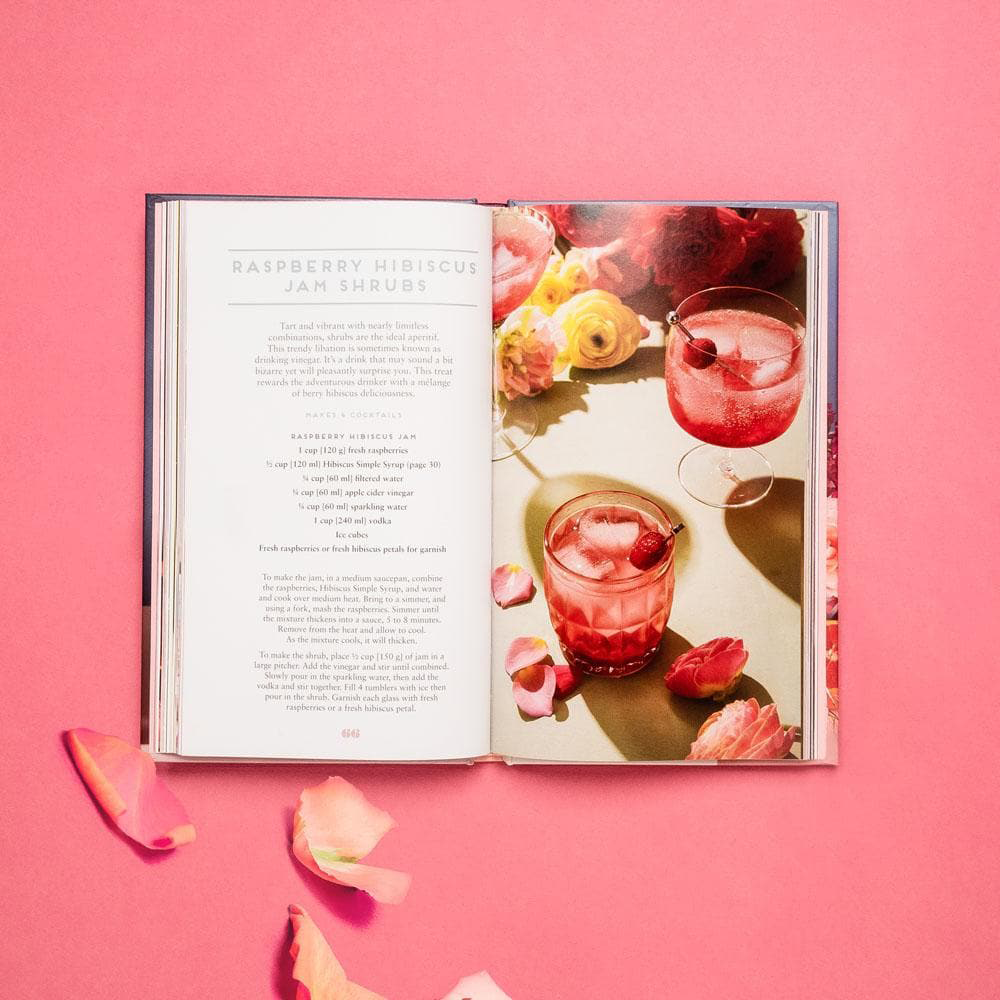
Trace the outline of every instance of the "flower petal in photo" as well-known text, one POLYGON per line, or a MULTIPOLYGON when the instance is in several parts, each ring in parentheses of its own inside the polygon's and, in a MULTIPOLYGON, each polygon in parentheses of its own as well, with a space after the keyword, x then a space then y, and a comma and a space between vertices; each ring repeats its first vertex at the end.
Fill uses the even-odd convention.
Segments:
POLYGON ((441 1000, 512 1000, 484 970, 476 974, 464 978, 441 1000))
POLYGON ((195 840, 195 831, 182 804, 157 774, 154 761, 147 753, 116 737, 107 735, 85 728, 74 728, 65 734, 69 751, 82 779, 102 809, 126 836, 150 849, 167 850, 195 840))
POLYGON ((535 636, 523 636, 513 640, 506 656, 505 667, 512 680, 512 692, 515 703, 524 714, 533 718, 552 715, 553 711, 553 700, 556 690, 556 672, 551 662, 547 644, 542 638, 535 636))
POLYGON ((521 669, 540 663, 549 655, 547 643, 541 637, 533 636, 524 636, 514 639, 508 649, 505 662, 506 671, 511 678, 521 669))
POLYGON ((564 664, 556 664, 553 668, 556 680, 556 696, 562 699, 566 698, 576 690, 583 678, 583 673, 579 668, 564 664))
POLYGON ((745 701, 732 702, 708 718, 699 730, 686 760, 745 760, 782 759, 787 755, 796 736, 796 727, 783 728, 773 703, 761 709, 755 697, 745 701))
POLYGON ((289 917, 293 930, 293 939, 289 950, 294 963, 292 974, 297 983, 296 1000, 386 1000, 382 996, 349 981, 343 968, 337 960, 321 932, 303 908, 294 904, 289 907, 289 917))
POLYGON ((501 608, 505 608, 528 601, 532 596, 534 591, 534 581, 531 573, 518 564, 508 563, 497 567, 492 571, 491 582, 493 599, 501 608))
POLYGON ((664 678, 667 688, 674 693, 685 697, 699 699, 711 697, 720 701, 733 693, 740 682, 749 655, 744 648, 742 639, 721 637, 684 652, 673 661, 664 678))
POLYGON ((365 891, 379 902, 398 903, 405 899, 412 878, 408 874, 359 863, 395 824, 389 814, 370 803, 358 789, 343 778, 330 776, 321 784, 303 790, 294 816, 292 840, 292 850, 296 858, 313 873, 326 880, 365 891))
POLYGON ((522 668, 512 676, 513 697, 516 705, 527 716, 537 718, 552 715, 554 710, 553 701, 557 685, 555 668, 549 663, 538 663, 522 668))

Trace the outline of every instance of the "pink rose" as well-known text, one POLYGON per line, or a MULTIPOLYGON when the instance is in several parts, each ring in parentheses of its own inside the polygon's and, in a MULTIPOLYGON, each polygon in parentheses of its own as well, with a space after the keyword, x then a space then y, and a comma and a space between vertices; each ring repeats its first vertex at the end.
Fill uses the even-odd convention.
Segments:
POLYGON ((644 288, 649 284, 651 273, 649 267, 641 267, 631 258, 631 247, 624 238, 619 237, 605 246, 569 251, 567 258, 574 253, 591 255, 591 259, 596 263, 596 276, 590 281, 590 287, 611 292, 620 298, 625 298, 644 288))
POLYGON ((836 497, 827 497, 826 536, 827 540, 826 555, 826 615, 827 619, 836 618, 838 613, 838 525, 837 506, 838 502, 836 497))
POLYGON ((748 656, 741 639, 721 637, 689 650, 674 660, 664 678, 667 688, 676 694, 689 698, 713 698, 719 702, 734 692, 740 681, 748 656))
POLYGON ((802 241, 804 232, 794 209, 757 209, 747 218, 745 228, 746 250, 743 261, 731 277, 734 283, 747 285, 757 288, 771 288, 793 274, 802 256, 802 241))
POLYGON ((644 210, 646 206, 627 203, 579 203, 575 204, 553 204, 539 207, 551 220, 559 235, 575 247, 595 247, 607 244, 621 235, 631 225, 634 215, 638 212, 644 210))
POLYGON ((555 375, 565 367, 565 362, 560 361, 560 354, 566 343, 561 327, 539 307, 526 305, 514 310, 500 327, 497 335, 495 357, 495 377, 497 386, 510 401, 519 396, 532 396, 552 386, 555 375))
POLYGON ((654 283, 670 288, 672 301, 675 306, 684 298, 697 291, 726 283, 728 277, 743 261, 746 248, 745 232, 746 222, 735 212, 726 208, 710 206, 650 206, 647 211, 637 218, 631 237, 633 260, 641 267, 653 267, 654 283))
POLYGON ((745 701, 734 701, 709 717, 700 729, 686 760, 751 760, 782 759, 787 755, 796 735, 795 727, 784 728, 781 724, 775 704, 769 704, 761 709, 755 697, 745 701))

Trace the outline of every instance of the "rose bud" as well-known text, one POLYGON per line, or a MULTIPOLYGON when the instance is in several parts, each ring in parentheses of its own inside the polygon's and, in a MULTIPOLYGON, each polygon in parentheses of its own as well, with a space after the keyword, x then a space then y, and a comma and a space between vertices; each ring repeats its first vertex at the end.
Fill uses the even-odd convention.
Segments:
POLYGON ((664 678, 667 688, 674 693, 684 697, 700 699, 711 697, 719 702, 734 692, 740 681, 749 655, 744 648, 742 639, 720 637, 690 650, 675 659, 664 678))

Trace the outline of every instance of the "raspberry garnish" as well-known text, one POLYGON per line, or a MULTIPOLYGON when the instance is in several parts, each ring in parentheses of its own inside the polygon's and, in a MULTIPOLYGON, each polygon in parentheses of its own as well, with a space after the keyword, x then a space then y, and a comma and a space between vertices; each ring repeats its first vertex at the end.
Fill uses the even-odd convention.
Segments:
POLYGON ((717 360, 717 347, 714 341, 708 338, 697 338, 684 344, 683 357, 686 364, 698 369, 705 369, 717 360))
POLYGON ((637 569, 646 570, 656 565, 663 557, 667 551, 671 540, 657 531, 651 530, 640 536, 630 552, 629 561, 637 569))

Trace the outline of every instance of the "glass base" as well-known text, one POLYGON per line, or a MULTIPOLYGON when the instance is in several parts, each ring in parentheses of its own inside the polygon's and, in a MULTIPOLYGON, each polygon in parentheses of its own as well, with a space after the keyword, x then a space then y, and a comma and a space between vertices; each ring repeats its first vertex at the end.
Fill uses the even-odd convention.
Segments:
POLYGON ((568 663, 574 667, 589 675, 618 678, 632 675, 644 669, 654 659, 659 647, 659 643, 640 657, 635 659, 611 662, 603 661, 597 661, 571 650, 560 641, 560 647, 568 663))
POLYGON ((771 489, 774 479, 773 469, 767 459, 754 448, 726 448, 703 443, 685 454, 678 465, 678 474, 681 484, 687 493, 704 504, 719 508, 735 508, 749 506, 763 499, 771 489))
POLYGON ((520 452, 534 437, 538 428, 538 421, 535 405, 530 399, 520 397, 512 401, 501 400, 494 412, 493 447, 493 460, 498 461, 520 452))

